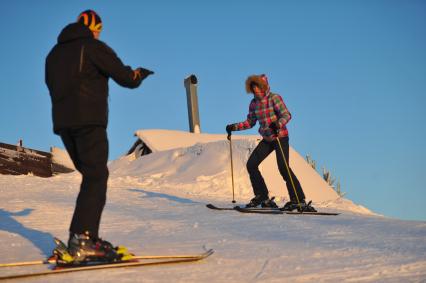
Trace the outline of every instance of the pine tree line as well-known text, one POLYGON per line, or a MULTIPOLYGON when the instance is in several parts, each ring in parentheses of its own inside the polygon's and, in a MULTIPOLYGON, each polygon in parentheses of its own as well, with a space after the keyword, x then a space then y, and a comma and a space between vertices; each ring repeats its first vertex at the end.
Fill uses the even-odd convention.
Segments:
MULTIPOLYGON (((329 170, 328 170, 324 167, 322 167, 322 176, 325 181, 333 188, 340 197, 343 197, 346 193, 341 190, 341 185, 339 180, 336 184, 336 178, 334 178, 329 170)), ((316 167, 316 161, 311 158, 310 155, 306 155, 306 160, 309 165, 315 170, 317 170, 316 167)))

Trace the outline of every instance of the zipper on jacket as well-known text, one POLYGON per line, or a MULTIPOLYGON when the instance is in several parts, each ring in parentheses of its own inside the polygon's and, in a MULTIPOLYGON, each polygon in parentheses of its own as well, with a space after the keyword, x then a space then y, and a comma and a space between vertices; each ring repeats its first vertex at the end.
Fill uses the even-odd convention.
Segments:
POLYGON ((80 57, 80 63, 79 70, 80 74, 82 72, 84 57, 84 44, 81 48, 80 57))

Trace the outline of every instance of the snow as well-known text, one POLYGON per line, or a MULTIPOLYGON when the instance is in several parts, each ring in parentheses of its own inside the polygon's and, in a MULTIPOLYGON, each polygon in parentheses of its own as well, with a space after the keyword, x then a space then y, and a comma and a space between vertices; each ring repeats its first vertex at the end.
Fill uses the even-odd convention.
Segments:
POLYGON ((12 161, 17 158, 21 157, 22 153, 21 152, 25 153, 28 156, 35 158, 44 158, 46 157, 32 150, 24 148, 20 148, 20 150, 13 150, 5 148, 0 148, 0 154, 1 154, 7 157, 9 161, 12 161))
POLYGON ((52 159, 53 163, 59 164, 71 169, 75 170, 74 164, 66 151, 66 150, 56 147, 52 147, 51 150, 52 155, 52 159))
MULTIPOLYGON (((219 134, 211 134, 191 133, 182 131, 155 129, 150 130, 140 130, 136 131, 135 135, 144 141, 153 152, 159 151, 163 151, 173 149, 192 146, 198 143, 207 143, 217 141, 224 141, 227 135, 219 134)), ((252 139, 256 140, 260 139, 260 136, 248 136, 232 135, 232 139, 252 139)))
MULTIPOLYGON (((315 188, 304 179, 315 176, 313 171, 304 166, 296 151, 291 151, 292 164, 308 196, 319 210, 342 212, 339 216, 260 215, 207 209, 204 204, 211 203, 220 206, 231 206, 232 195, 229 159, 229 144, 222 135, 216 139, 209 137, 194 138, 192 142, 186 133, 176 133, 174 147, 170 141, 170 132, 155 131, 151 134, 139 131, 150 143, 158 136, 161 141, 153 153, 137 159, 132 155, 111 162, 108 198, 101 225, 101 235, 114 243, 123 245, 140 255, 198 253, 213 247, 215 253, 204 261, 184 264, 83 272, 20 280, 18 282, 56 282, 61 279, 70 282, 185 282, 392 282, 426 282, 426 222, 392 219, 377 215, 366 208, 355 204, 348 199, 340 198, 319 182, 315 188)), ((0 175, 0 262, 28 261, 45 258, 53 248, 53 235, 67 240, 67 232, 81 178, 76 172, 48 178, 0 175)), ((238 204, 248 202, 252 194, 244 164, 257 139, 241 137, 233 140, 236 198, 238 204)), ((267 184, 282 204, 288 197, 272 173, 267 184)), ((0 276, 19 272, 42 270, 47 266, 0 268, 0 276)), ((269 165, 265 164, 261 170, 270 172, 277 169, 274 161, 269 165)))
MULTIPOLYGON (((209 188, 209 193, 217 192, 218 196, 229 196, 231 186, 230 159, 230 150, 226 135, 196 134, 186 132, 166 130, 140 130, 136 132, 136 136, 143 140, 155 154, 136 161, 127 167, 128 161, 133 162, 132 156, 123 158, 113 163, 111 167, 121 174, 139 176, 142 182, 154 182, 156 178, 151 178, 150 174, 157 176, 168 175, 167 183, 175 186, 186 185, 183 189, 192 191, 195 187, 199 188, 204 185, 209 188)), ((299 179, 307 197, 315 202, 323 202, 337 199, 338 195, 321 177, 294 149, 290 147, 290 165, 299 179)), ((249 136, 233 135, 232 140, 235 187, 236 193, 245 198, 249 198, 253 195, 245 165, 248 158, 259 140, 259 136, 249 136)), ((270 195, 280 199, 288 198, 287 190, 283 190, 285 183, 277 170, 275 154, 271 154, 261 165, 260 169, 267 185, 270 190, 270 195)), ((165 181, 160 177, 159 182, 165 181)))

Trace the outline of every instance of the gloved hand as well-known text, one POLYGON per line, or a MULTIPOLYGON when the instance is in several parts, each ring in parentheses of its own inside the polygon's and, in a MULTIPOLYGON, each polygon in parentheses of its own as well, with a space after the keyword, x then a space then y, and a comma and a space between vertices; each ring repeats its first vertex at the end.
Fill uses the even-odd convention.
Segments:
POLYGON ((278 126, 277 122, 272 122, 269 126, 269 127, 273 132, 274 134, 278 134, 279 128, 279 124, 278 126))
POLYGON ((140 77, 142 81, 143 80, 150 75, 154 74, 154 72, 150 70, 140 67, 135 70, 134 71, 134 79, 138 79, 136 78, 140 77))
POLYGON ((228 135, 227 138, 229 140, 231 140, 232 130, 233 132, 234 128, 232 124, 230 124, 226 126, 226 131, 228 135))

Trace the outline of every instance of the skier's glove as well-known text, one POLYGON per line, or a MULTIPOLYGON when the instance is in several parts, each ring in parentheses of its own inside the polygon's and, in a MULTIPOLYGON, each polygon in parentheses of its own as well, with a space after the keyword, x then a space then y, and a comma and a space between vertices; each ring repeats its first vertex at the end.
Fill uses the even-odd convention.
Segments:
POLYGON ((142 81, 150 75, 154 74, 154 72, 150 70, 140 67, 135 70, 134 71, 134 79, 138 79, 136 78, 140 77, 142 81))
POLYGON ((274 134, 278 134, 279 126, 277 123, 278 122, 272 122, 269 126, 269 127, 273 132, 274 134))
POLYGON ((231 140, 232 131, 236 130, 235 129, 233 125, 231 124, 230 124, 226 126, 226 131, 228 135, 227 138, 229 140, 231 140))

